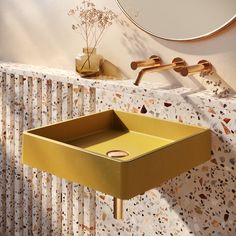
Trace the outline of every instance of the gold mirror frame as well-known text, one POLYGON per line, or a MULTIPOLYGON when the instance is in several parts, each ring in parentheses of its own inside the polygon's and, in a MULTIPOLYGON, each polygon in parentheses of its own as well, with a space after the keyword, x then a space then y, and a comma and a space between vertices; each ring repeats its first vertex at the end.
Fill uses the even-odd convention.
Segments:
POLYGON ((147 29, 144 28, 137 23, 128 13, 121 5, 119 1, 120 0, 116 0, 117 4, 121 10, 132 23, 140 29, 148 34, 158 38, 170 41, 191 41, 200 39, 208 37, 213 35, 221 31, 227 27, 235 22, 236 22, 236 14, 223 24, 219 27, 209 32, 195 37, 185 38, 177 38, 179 39, 173 38, 167 38, 159 36, 153 33, 147 29))

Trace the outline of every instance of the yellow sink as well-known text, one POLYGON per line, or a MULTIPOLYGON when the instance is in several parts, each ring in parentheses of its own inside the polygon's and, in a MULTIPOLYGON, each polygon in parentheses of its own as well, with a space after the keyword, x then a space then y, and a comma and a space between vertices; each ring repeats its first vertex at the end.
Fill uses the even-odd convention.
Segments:
POLYGON ((210 130, 205 128, 159 119, 131 113, 111 110, 95 114, 77 118, 39 128, 34 129, 24 132, 23 137, 23 163, 66 179, 95 189, 121 199, 128 199, 146 191, 161 184, 165 181, 178 175, 210 159, 210 130))

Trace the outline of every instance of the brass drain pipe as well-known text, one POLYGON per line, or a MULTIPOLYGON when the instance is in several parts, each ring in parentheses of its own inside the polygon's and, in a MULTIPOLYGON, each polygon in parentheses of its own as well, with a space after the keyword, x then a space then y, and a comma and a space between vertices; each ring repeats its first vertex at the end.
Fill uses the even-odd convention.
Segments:
POLYGON ((113 200, 113 212, 114 218, 119 220, 122 219, 123 219, 123 200, 119 198, 114 197, 113 200))
MULTIPOLYGON (((123 219, 123 200, 119 198, 113 197, 113 214, 114 218, 119 220, 123 219)), ((107 152, 106 155, 111 158, 119 158, 124 157, 129 155, 129 153, 123 150, 111 150, 107 152)))

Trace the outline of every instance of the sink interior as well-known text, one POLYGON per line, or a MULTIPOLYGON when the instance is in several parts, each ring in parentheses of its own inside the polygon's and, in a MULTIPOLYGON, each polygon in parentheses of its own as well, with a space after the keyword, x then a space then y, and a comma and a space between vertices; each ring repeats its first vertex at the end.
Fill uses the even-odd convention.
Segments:
POLYGON ((126 151, 129 155, 119 158, 120 161, 128 161, 169 145, 179 140, 198 133, 202 131, 202 128, 183 125, 179 123, 156 119, 150 117, 146 117, 139 115, 111 110, 84 117, 79 118, 32 130, 28 132, 43 137, 62 142, 99 155, 106 156, 109 151, 116 150, 126 151))
POLYGON ((105 155, 112 150, 119 150, 124 151, 128 153, 128 155, 119 159, 123 160, 130 160, 134 158, 142 155, 172 142, 174 140, 167 139, 160 137, 152 135, 148 135, 143 133, 137 132, 130 130, 121 130, 110 127, 112 128, 105 130, 83 137, 80 137, 72 141, 68 142, 70 144, 97 153, 105 155))

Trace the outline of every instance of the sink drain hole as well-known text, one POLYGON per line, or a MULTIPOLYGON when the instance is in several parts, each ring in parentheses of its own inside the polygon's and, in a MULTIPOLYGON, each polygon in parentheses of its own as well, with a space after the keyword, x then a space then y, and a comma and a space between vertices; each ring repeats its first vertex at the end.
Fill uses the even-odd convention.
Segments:
POLYGON ((112 151, 108 151, 106 154, 108 157, 117 158, 125 157, 129 155, 129 153, 125 151, 121 150, 110 150, 112 151))

